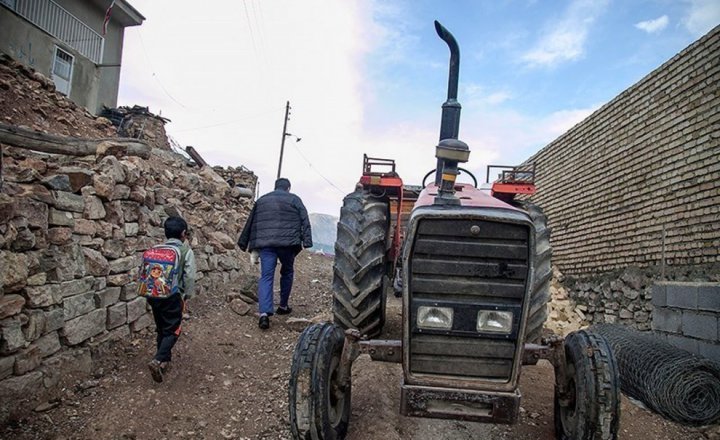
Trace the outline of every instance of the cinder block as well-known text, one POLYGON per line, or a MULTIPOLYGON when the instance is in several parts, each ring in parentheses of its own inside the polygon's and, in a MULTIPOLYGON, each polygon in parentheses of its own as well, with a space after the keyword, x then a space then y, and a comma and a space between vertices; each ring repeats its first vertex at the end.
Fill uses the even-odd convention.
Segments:
POLYGON ((699 341, 698 346, 699 344, 699 350, 698 354, 713 360, 720 363, 720 344, 715 344, 704 341, 699 341))
POLYGON ((697 285, 687 283, 689 284, 669 284, 666 286, 667 304, 670 307, 676 307, 684 309, 695 310, 697 309, 697 285))
POLYGON ((714 315, 700 313, 686 310, 682 314, 682 333, 686 336, 690 336, 710 341, 716 341, 718 337, 718 317, 714 315))
POLYGON ((682 311, 666 308, 657 308, 653 310, 653 319, 652 326, 653 330, 674 333, 680 333, 682 326, 682 311))
POLYGON ((706 285, 698 287, 698 309, 703 310, 716 312, 720 312, 720 285, 706 285))
POLYGON ((694 354, 698 354, 699 350, 699 345, 698 340, 683 336, 677 335, 668 335, 667 342, 676 347, 690 352, 694 354))
POLYGON ((664 284, 657 283, 652 286, 652 304, 656 307, 662 307, 666 306, 667 302, 666 295, 666 285, 664 284))

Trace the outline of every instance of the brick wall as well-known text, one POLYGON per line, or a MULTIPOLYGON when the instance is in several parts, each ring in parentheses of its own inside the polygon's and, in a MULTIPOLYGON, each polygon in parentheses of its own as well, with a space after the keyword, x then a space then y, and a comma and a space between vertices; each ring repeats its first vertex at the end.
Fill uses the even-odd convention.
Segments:
POLYGON ((647 267, 660 265, 664 253, 667 266, 685 266, 720 262, 720 110, 720 25, 668 61, 536 154, 528 162, 536 162, 538 193, 532 199, 545 209, 552 229, 553 261, 565 275, 583 276, 617 270, 630 266, 647 267))
POLYGON ((720 362, 720 283, 697 283, 659 282, 654 285, 652 298, 653 310, 653 330, 659 335, 675 346, 720 362))

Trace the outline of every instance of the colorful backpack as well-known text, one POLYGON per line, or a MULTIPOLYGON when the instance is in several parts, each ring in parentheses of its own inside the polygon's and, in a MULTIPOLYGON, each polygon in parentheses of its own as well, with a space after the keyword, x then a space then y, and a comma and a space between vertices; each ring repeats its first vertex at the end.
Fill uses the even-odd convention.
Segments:
POLYGON ((141 296, 157 298, 166 298, 179 292, 183 271, 184 262, 187 251, 186 246, 179 247, 172 245, 163 244, 154 246, 144 252, 138 275, 138 295, 141 296))

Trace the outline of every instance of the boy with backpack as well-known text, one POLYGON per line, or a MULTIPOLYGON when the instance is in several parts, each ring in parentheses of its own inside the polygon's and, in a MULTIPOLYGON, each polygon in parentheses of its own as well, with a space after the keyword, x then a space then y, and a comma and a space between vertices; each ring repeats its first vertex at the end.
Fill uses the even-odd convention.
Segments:
POLYGON ((138 294, 147 298, 148 303, 151 307, 156 326, 157 336, 157 350, 155 356, 148 364, 153 380, 162 383, 164 374, 168 371, 171 358, 171 351, 181 332, 181 323, 186 300, 194 296, 194 287, 196 272, 196 264, 193 251, 187 243, 188 229, 186 221, 180 217, 174 216, 166 219, 164 229, 167 240, 164 244, 154 246, 144 252, 138 278, 138 294))

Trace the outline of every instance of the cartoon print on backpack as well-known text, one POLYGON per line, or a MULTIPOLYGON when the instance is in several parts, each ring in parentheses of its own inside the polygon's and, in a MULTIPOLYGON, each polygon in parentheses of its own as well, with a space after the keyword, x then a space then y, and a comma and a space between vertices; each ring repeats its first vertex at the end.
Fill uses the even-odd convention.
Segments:
POLYGON ((166 296, 171 292, 163 276, 163 272, 162 267, 158 264, 154 264, 150 270, 150 277, 148 280, 149 287, 151 292, 150 295, 153 296, 166 296))
POLYGON ((179 278, 181 263, 181 256, 178 248, 172 246, 162 245, 158 245, 146 250, 143 254, 143 261, 139 268, 138 281, 138 295, 147 297, 164 298, 171 296, 179 290, 179 278))

